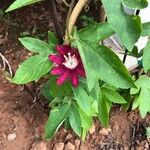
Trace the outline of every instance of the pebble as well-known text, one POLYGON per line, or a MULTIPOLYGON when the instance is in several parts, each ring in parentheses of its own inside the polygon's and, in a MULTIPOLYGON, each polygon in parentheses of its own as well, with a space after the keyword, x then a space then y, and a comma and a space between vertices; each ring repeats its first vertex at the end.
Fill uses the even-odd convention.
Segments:
POLYGON ((93 125, 89 131, 90 134, 93 134, 95 131, 95 125, 93 123, 93 125))
POLYGON ((75 142, 76 149, 80 149, 79 148, 81 141, 78 139, 76 139, 75 142))
POLYGON ((43 142, 37 143, 33 143, 32 146, 31 150, 47 150, 47 148, 46 143, 42 141, 43 142))
POLYGON ((99 132, 99 134, 101 134, 105 136, 106 136, 110 133, 108 132, 111 132, 111 129, 109 128, 102 128, 99 132))
POLYGON ((66 145, 65 150, 75 150, 75 145, 71 144, 73 143, 68 142, 66 145))
POLYGON ((66 137, 66 140, 68 140, 72 138, 72 134, 69 133, 66 137))
POLYGON ((64 143, 62 142, 58 143, 56 143, 54 147, 54 150, 63 150, 64 148, 64 143))
POLYGON ((8 133, 7 139, 8 141, 12 141, 16 139, 17 135, 16 133, 10 133, 9 135, 8 133))

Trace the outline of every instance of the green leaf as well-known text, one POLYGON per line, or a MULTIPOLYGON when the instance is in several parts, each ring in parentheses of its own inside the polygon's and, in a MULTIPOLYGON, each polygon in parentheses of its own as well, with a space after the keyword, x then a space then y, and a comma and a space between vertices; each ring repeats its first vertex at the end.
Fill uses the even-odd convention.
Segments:
POLYGON ((57 45, 59 41, 58 40, 56 36, 53 32, 49 31, 48 32, 48 42, 50 45, 54 45, 55 47, 56 43, 57 45))
POLYGON ((128 7, 136 9, 140 9, 144 8, 148 6, 148 1, 146 0, 123 0, 124 4, 128 7))
POLYGON ((101 90, 101 92, 105 95, 108 100, 114 103, 122 104, 126 103, 125 99, 117 92, 111 89, 104 87, 102 87, 101 90))
POLYGON ((127 14, 123 11, 122 4, 122 0, 102 0, 102 2, 104 6, 108 19, 108 21, 116 33, 119 37, 125 47, 130 51, 131 51, 137 41, 140 36, 141 32, 141 21, 139 16, 131 16, 127 14))
POLYGON ((147 127, 146 129, 146 133, 148 140, 150 137, 150 127, 147 127))
POLYGON ((150 36, 150 22, 147 22, 142 24, 142 29, 141 36, 150 36))
POLYGON ((91 115, 87 115, 80 107, 78 104, 76 107, 80 115, 81 121, 81 127, 88 130, 89 129, 91 128, 93 123, 92 118, 92 116, 91 115))
POLYGON ((126 89, 131 87, 135 87, 135 86, 131 77, 128 71, 119 58, 112 50, 105 46, 99 46, 99 49, 97 49, 97 52, 101 58, 101 60, 99 64, 99 71, 101 71, 101 74, 99 75, 100 79, 104 81, 112 86, 119 88, 123 88, 126 89))
POLYGON ((64 121, 68 116, 70 109, 70 104, 64 104, 59 107, 59 108, 52 110, 50 114, 47 122, 45 128, 45 136, 43 136, 47 139, 51 139, 57 131, 58 129, 64 121))
POLYGON ((106 38, 107 38, 115 33, 111 26, 110 27, 109 23, 98 23, 93 25, 92 25, 82 29, 78 31, 78 35, 81 40, 85 41, 85 43, 87 43, 92 46, 97 45, 95 44, 99 45, 99 41, 104 40, 106 38), (94 37, 93 35, 94 32, 94 37))
POLYGON ((108 48, 104 46, 98 46, 95 50, 86 43, 76 37, 76 38, 73 44, 78 48, 80 55, 82 59, 83 64, 85 69, 89 91, 93 88, 95 84, 98 79, 99 78, 109 84, 118 88, 129 88, 134 86, 133 80, 132 79, 127 70, 118 57, 113 51, 108 48))
POLYGON ((49 72, 52 66, 50 62, 46 56, 46 58, 42 55, 35 55, 30 57, 26 60, 20 65, 19 64, 19 68, 16 72, 14 78, 10 81, 17 84, 25 84, 32 81, 37 81, 44 75, 49 72))
POLYGON ((19 38, 19 40, 25 48, 26 48, 30 51, 41 54, 44 54, 48 56, 50 53, 53 53, 52 49, 49 45, 49 44, 41 40, 34 38, 29 37, 25 37, 23 38, 19 38))
POLYGON ((47 81, 47 82, 44 86, 42 90, 42 94, 49 100, 53 97, 53 98, 56 97, 60 97, 65 95, 64 90, 62 85, 60 86, 59 87, 56 83, 56 78, 55 77, 51 77, 49 81, 47 81))
POLYGON ((16 9, 26 6, 32 4, 42 1, 43 0, 16 0, 14 3, 13 2, 5 12, 9 12, 16 9))
POLYGON ((147 112, 150 112, 150 78, 148 76, 144 75, 143 76, 139 76, 141 77, 135 82, 135 86, 136 84, 137 88, 132 88, 130 92, 131 94, 135 94, 137 95, 138 93, 138 98, 136 95, 135 100, 133 103, 134 108, 139 107, 140 113, 143 118, 146 116, 147 112))
POLYGON ((75 100, 76 100, 78 104, 84 112, 88 115, 90 115, 90 108, 91 110, 90 103, 90 98, 88 94, 85 89, 81 86, 77 86, 79 87, 73 88, 74 97, 75 95, 75 100))
POLYGON ((94 86, 93 88, 89 93, 90 96, 92 97, 94 101, 98 101, 99 97, 99 92, 100 90, 98 81, 97 81, 94 86))
POLYGON ((71 126, 75 133, 79 136, 81 136, 81 130, 82 132, 81 126, 81 122, 80 115, 77 109, 74 105, 71 105, 71 108, 69 114, 69 121, 71 126))
POLYGON ((109 122, 109 112, 110 108, 108 106, 109 103, 108 103, 106 98, 104 94, 101 92, 100 94, 100 98, 98 102, 98 117, 100 121, 103 125, 105 127, 107 127, 109 122))
POLYGON ((150 40, 149 40, 146 46, 143 51, 143 63, 144 71, 147 72, 150 70, 150 40))

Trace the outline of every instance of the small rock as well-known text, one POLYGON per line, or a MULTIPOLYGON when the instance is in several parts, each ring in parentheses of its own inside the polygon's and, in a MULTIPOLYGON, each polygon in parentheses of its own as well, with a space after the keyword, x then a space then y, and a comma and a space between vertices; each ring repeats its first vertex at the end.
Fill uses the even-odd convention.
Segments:
POLYGON ((45 142, 41 142, 39 143, 33 143, 32 146, 31 150, 47 150, 47 147, 45 142))
POLYGON ((66 137, 66 140, 68 140, 72 138, 72 134, 69 133, 66 137))
POLYGON ((88 146, 86 145, 88 144, 82 143, 80 147, 80 150, 89 150, 88 146))
POLYGON ((76 149, 79 149, 80 143, 81 143, 79 139, 76 139, 75 142, 76 149))
POLYGON ((135 148, 137 149, 135 150, 145 150, 145 148, 141 146, 139 146, 135 148))
POLYGON ((63 150, 64 148, 64 143, 60 142, 61 143, 56 143, 54 147, 54 150, 63 150))
POLYGON ((92 134, 95 132, 95 126, 94 123, 92 127, 89 131, 89 133, 92 134))
POLYGON ((68 142, 66 145, 65 150, 75 150, 75 145, 71 144, 73 143, 68 142))
POLYGON ((8 133, 7 139, 8 141, 12 141, 16 139, 17 136, 16 133, 10 133, 9 135, 8 133))
POLYGON ((103 128, 99 131, 99 135, 100 134, 107 136, 109 133, 110 131, 111 133, 111 129, 109 128, 103 128))

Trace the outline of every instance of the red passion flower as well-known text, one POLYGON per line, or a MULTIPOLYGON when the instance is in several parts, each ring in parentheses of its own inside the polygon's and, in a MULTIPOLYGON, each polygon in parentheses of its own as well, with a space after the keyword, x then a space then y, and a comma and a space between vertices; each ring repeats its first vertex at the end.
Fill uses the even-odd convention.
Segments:
POLYGON ((74 87, 77 87, 78 85, 79 76, 84 77, 85 77, 85 71, 79 54, 78 50, 67 45, 58 45, 56 46, 57 54, 50 54, 48 59, 54 63, 54 68, 52 68, 51 73, 53 75, 59 75, 58 79, 57 80, 57 84, 59 85, 63 84, 65 80, 69 79, 74 87))

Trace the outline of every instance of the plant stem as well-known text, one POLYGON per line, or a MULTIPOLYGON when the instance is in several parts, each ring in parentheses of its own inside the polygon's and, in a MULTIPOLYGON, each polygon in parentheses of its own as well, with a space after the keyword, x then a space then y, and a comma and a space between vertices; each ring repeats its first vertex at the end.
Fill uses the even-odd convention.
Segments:
POLYGON ((67 38, 69 38, 69 33, 68 35, 69 31, 69 27, 68 29, 69 24, 69 20, 72 12, 75 4, 75 0, 72 0, 70 5, 69 10, 67 15, 66 24, 66 30, 67 38))
POLYGON ((52 16, 52 18, 54 23, 55 31, 56 29, 56 34, 60 42, 62 43, 63 39, 62 28, 57 18, 58 18, 58 13, 56 7, 55 1, 53 0, 48 0, 49 6, 52 16))
POLYGON ((125 53, 123 59, 123 63, 124 65, 127 57, 127 54, 128 50, 126 48, 125 53))
POLYGON ((69 19, 68 26, 68 31, 66 31, 65 38, 65 44, 69 44, 68 35, 71 36, 73 28, 80 13, 87 1, 88 0, 78 0, 78 1, 71 14, 69 19))

